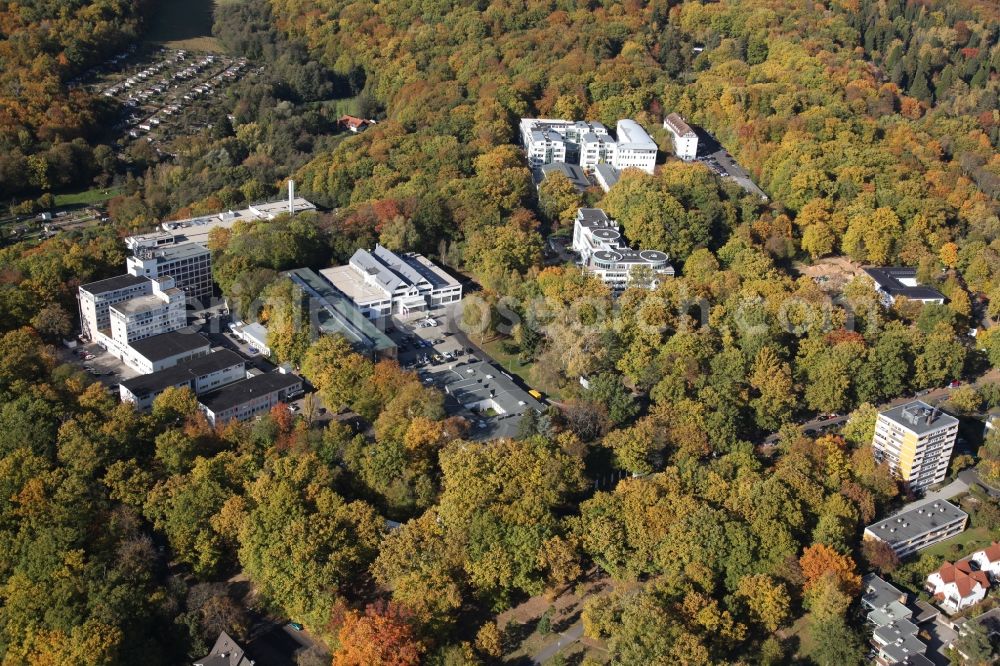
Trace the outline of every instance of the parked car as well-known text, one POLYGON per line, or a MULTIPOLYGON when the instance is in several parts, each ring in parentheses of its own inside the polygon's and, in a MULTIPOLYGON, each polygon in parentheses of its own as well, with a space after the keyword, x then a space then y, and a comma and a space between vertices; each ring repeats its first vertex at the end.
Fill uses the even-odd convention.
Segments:
POLYGON ((948 386, 950 388, 956 388, 960 386, 961 386, 961 381, 957 380, 953 380, 948 386))

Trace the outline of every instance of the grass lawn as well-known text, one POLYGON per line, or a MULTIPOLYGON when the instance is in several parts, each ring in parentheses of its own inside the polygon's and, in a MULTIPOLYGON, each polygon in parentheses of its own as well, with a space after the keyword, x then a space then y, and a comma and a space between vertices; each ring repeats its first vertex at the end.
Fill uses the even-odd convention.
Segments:
POLYGON ((213 14, 217 2, 230 2, 234 0, 159 0, 151 18, 149 30, 146 36, 147 41, 170 48, 175 48, 202 51, 222 52, 224 50, 218 40, 212 37, 213 14))
POLYGON ((523 363, 516 353, 512 354, 504 349, 504 338, 499 338, 479 344, 487 351, 505 371, 520 378, 530 388, 539 390, 549 398, 559 401, 561 397, 557 387, 545 386, 539 383, 533 373, 534 362, 523 363))
POLYGON ((95 188, 88 190, 73 193, 59 194, 55 196, 55 202, 57 207, 73 206, 78 205, 90 205, 108 200, 122 193, 122 188, 118 187, 109 187, 107 188, 95 188))
POLYGON ((945 557, 950 560, 960 558, 983 547, 989 546, 992 542, 988 531, 984 526, 967 530, 951 538, 920 551, 920 555, 927 554, 945 557), (961 549, 957 554, 951 549, 958 545, 961 549))

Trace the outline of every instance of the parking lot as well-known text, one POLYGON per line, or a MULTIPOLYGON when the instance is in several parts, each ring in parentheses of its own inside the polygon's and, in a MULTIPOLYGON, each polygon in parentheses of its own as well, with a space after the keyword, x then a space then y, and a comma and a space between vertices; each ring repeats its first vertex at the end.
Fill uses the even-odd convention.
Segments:
POLYGON ((390 335, 399 347, 398 358, 401 367, 416 371, 425 385, 437 387, 445 393, 447 413, 467 418, 471 426, 469 437, 475 439, 516 436, 521 417, 529 408, 542 412, 545 407, 510 375, 497 366, 487 354, 471 345, 460 332, 454 330, 454 323, 447 314, 394 321, 394 329, 390 335))
POLYGON ((698 153, 697 160, 703 163, 719 177, 732 180, 748 193, 758 196, 763 202, 768 200, 766 193, 754 182, 747 171, 737 163, 733 157, 721 146, 717 140, 701 128, 694 129, 698 134, 698 153))
POLYGON ((81 365, 85 371, 103 384, 116 396, 118 395, 118 384, 122 381, 136 377, 137 373, 122 362, 95 343, 80 344, 74 349, 62 349, 62 356, 64 361, 77 365, 81 365))

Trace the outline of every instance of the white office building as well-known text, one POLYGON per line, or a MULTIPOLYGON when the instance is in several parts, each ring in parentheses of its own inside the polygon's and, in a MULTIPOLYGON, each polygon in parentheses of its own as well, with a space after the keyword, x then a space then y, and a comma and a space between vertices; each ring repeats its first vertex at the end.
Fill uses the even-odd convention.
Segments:
MULTIPOLYGON (((150 279, 151 293, 109 306, 110 330, 110 337, 116 343, 124 346, 137 340, 176 330, 186 325, 185 293, 174 286, 173 278, 167 276, 160 279, 150 279)), ((98 335, 103 335, 99 330, 98 335)))
POLYGON ((886 462, 891 472, 915 491, 945 480, 952 451, 958 432, 958 419, 921 401, 913 401, 879 413, 872 444, 874 456, 878 462, 886 462))
POLYGON ((247 378, 244 358, 233 351, 223 349, 216 352, 190 358, 169 368, 146 374, 121 382, 119 390, 122 401, 131 403, 138 409, 143 410, 149 408, 156 397, 169 388, 189 388, 196 396, 223 386, 247 378))
POLYGON ((355 251, 348 265, 325 269, 320 272, 336 289, 350 299, 365 316, 374 321, 393 315, 406 316, 435 309, 459 302, 462 297, 462 285, 455 278, 418 253, 396 253, 378 244, 372 252, 362 249, 355 251))
POLYGON ((221 425, 231 421, 245 421, 268 412, 276 405, 291 399, 303 392, 302 379, 294 374, 280 371, 276 371, 253 376, 224 386, 199 397, 199 404, 209 423, 214 426, 221 425))
POLYGON ((599 122, 525 118, 520 121, 521 140, 526 152, 529 166, 535 168, 554 163, 577 164, 589 172, 602 164, 610 164, 617 169, 636 168, 652 174, 655 167, 657 146, 641 126, 633 120, 625 119, 617 122, 617 139, 611 135, 606 127, 599 122))
POLYGON ((652 175, 654 171, 658 149, 657 145, 643 128, 636 121, 629 119, 618 120, 616 130, 617 140, 610 163, 617 169, 622 170, 629 168, 636 168, 652 175))
POLYGON ((690 161, 696 159, 698 139, 697 135, 678 113, 670 113, 664 118, 663 127, 672 135, 675 155, 685 161, 690 161))
POLYGON ((78 288, 78 296, 82 335, 93 342, 99 330, 110 331, 111 324, 110 315, 110 306, 152 293, 152 283, 148 278, 127 274, 83 285, 78 288))
POLYGON ((652 278, 651 282, 640 286, 655 288, 659 282, 659 276, 674 276, 674 270, 666 253, 656 250, 634 250, 626 244, 617 222, 610 219, 602 209, 580 208, 575 219, 572 250, 580 254, 580 265, 587 271, 595 275, 616 292, 620 292, 632 285, 637 274, 643 273, 652 278))
POLYGON ((176 287, 184 291, 189 302, 196 303, 204 307, 208 306, 213 294, 211 254, 203 244, 191 242, 175 243, 172 234, 169 243, 160 243, 163 239, 150 237, 147 244, 143 244, 143 237, 133 237, 132 244, 134 254, 126 260, 128 274, 156 279, 162 276, 169 276, 174 279, 176 287))

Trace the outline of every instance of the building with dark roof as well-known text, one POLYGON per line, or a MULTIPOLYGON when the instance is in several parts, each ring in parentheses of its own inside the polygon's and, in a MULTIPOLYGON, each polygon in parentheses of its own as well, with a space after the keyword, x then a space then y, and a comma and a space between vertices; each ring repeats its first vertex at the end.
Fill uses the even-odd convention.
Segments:
POLYGON ((123 381, 120 385, 120 395, 123 402, 130 402, 139 409, 149 408, 156 396, 169 388, 178 387, 188 387, 196 396, 230 383, 246 378, 245 362, 242 356, 230 350, 223 349, 213 353, 189 359, 169 368, 123 381))
POLYGON ((663 127, 672 135, 675 155, 681 159, 687 161, 696 159, 698 139, 697 135, 694 131, 684 120, 678 113, 670 113, 664 118, 663 127))
POLYGON ((884 519, 866 527, 863 538, 883 541, 889 545, 899 557, 904 557, 936 543, 961 533, 965 528, 969 516, 964 511, 943 499, 923 504, 884 519))
POLYGON ((578 192, 583 192, 592 185, 581 167, 577 165, 564 163, 550 163, 540 167, 542 181, 557 174, 561 174, 575 187, 578 192))
POLYGON ((864 271, 874 283, 877 291, 886 306, 892 305, 898 298, 903 297, 911 301, 942 304, 946 301, 944 295, 934 288, 920 285, 916 280, 916 268, 902 267, 864 267, 864 271))
POLYGON ((208 655, 195 661, 193 666, 254 666, 255 662, 247 653, 245 649, 241 646, 231 637, 226 632, 222 632, 208 655))
POLYGON ((212 349, 209 340, 202 335, 189 330, 180 330, 160 334, 132 342, 126 350, 123 361, 141 373, 146 374, 169 368, 183 361, 209 354, 212 349))
POLYGON ((244 421, 267 412, 276 405, 287 400, 303 391, 303 380, 294 374, 277 371, 258 375, 229 384, 199 397, 199 403, 210 424, 220 425, 233 420, 244 421))

